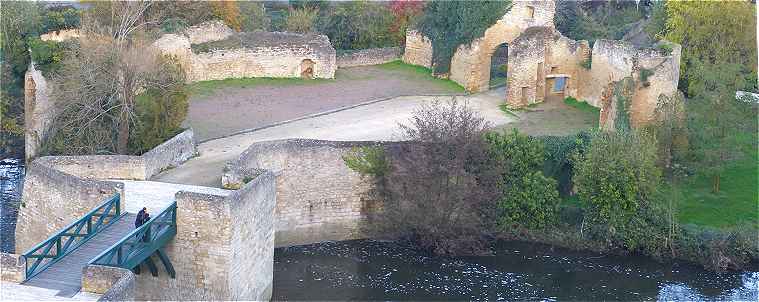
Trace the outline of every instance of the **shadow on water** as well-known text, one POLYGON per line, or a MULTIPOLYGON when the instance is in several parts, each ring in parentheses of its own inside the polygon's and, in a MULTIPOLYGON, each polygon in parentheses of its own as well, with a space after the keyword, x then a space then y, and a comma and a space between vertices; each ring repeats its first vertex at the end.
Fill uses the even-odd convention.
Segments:
POLYGON ((434 257, 405 246, 394 243, 369 240, 331 242, 275 249, 273 300, 563 300, 625 300, 727 300, 758 301, 759 272, 712 273, 690 264, 660 263, 645 257, 623 257, 565 250, 544 245, 521 242, 502 242, 497 244, 495 256, 445 258, 434 257))
POLYGON ((18 208, 21 202, 21 197, 24 179, 25 169, 23 160, 13 159, 4 159, 0 161, 0 251, 11 253, 15 252, 15 231, 18 208))

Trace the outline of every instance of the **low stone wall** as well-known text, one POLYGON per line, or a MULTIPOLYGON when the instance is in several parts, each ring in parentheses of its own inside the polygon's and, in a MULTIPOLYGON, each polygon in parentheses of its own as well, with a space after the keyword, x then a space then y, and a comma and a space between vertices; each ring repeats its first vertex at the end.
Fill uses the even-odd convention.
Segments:
POLYGON ((79 218, 100 204, 105 200, 117 193, 123 194, 123 184, 111 182, 92 180, 87 180, 59 171, 36 160, 28 167, 23 190, 22 201, 18 214, 16 232, 16 251, 22 253, 46 239, 51 235, 79 218))
POLYGON ((273 279, 274 221, 275 190, 274 177, 270 172, 265 172, 246 184, 238 191, 226 197, 222 196, 181 191, 176 194, 177 208, 177 236, 164 248, 176 271, 176 278, 172 279, 165 273, 160 270, 158 278, 145 273, 136 277, 137 300, 270 300, 273 279))
POLYGON ((187 28, 184 32, 187 37, 188 37, 191 44, 197 44, 212 41, 222 40, 234 34, 234 30, 227 26, 222 21, 216 20, 201 23, 187 28))
POLYGON ((135 275, 131 271, 125 270, 124 271, 121 276, 115 284, 101 297, 98 301, 134 301, 136 296, 135 293, 136 292, 135 285, 135 275))
POLYGON ((113 179, 136 180, 146 180, 163 171, 177 166, 197 154, 193 130, 188 129, 149 151, 141 156, 123 155, 60 156, 49 156, 38 158, 35 162, 68 174, 87 179, 113 179))
POLYGON ((378 203, 376 188, 373 180, 364 177, 348 168, 341 157, 354 147, 381 144, 377 142, 342 142, 298 139, 254 143, 235 161, 228 163, 222 182, 224 186, 235 187, 245 180, 246 176, 261 170, 271 170, 276 176, 277 197, 275 227, 275 246, 286 246, 311 243, 329 240, 344 240, 364 238, 368 237, 365 226, 369 209, 378 203))
POLYGON ((96 265, 88 265, 83 268, 82 277, 82 291, 97 294, 105 294, 100 300, 109 301, 117 301, 134 300, 135 288, 135 275, 129 270, 116 267, 96 265), (108 296, 108 299, 102 299, 108 296))
POLYGON ((195 143, 193 130, 190 128, 177 135, 165 142, 142 155, 145 163, 145 174, 147 179, 167 169, 170 169, 178 166, 197 154, 196 144, 195 143))
POLYGON ((403 56, 403 61, 408 64, 422 66, 428 68, 432 68, 432 41, 419 32, 414 30, 410 30, 406 32, 405 50, 403 56))
POLYGON ((56 170, 78 177, 88 179, 115 179, 142 180, 146 180, 145 167, 145 162, 143 158, 139 156, 119 155, 93 155, 91 156, 47 156, 38 158, 35 162, 56 170))
POLYGON ((24 258, 17 254, 0 253, 0 281, 19 283, 25 279, 25 265, 26 263, 24 258))
POLYGON ((342 54, 336 57, 336 63, 338 68, 345 67, 376 65, 398 60, 401 56, 401 47, 388 47, 386 48, 376 48, 354 51, 342 54))

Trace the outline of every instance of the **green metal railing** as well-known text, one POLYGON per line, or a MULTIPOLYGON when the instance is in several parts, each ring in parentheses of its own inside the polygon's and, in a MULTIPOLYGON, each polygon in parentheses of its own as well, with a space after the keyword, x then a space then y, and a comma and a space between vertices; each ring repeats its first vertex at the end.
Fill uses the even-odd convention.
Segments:
POLYGON ((174 202, 147 222, 90 261, 89 264, 119 267, 129 269, 138 269, 140 264, 144 261, 147 263, 154 275, 156 275, 155 267, 150 257, 153 253, 157 253, 170 275, 174 277, 175 274, 172 266, 162 248, 175 236, 177 231, 176 225, 176 202, 174 202))
POLYGON ((120 195, 117 193, 102 204, 89 212, 79 219, 51 236, 46 240, 25 252, 23 256, 26 260, 26 276, 25 280, 28 280, 76 249, 88 240, 96 235, 100 231, 116 221, 121 217, 121 212, 120 195))

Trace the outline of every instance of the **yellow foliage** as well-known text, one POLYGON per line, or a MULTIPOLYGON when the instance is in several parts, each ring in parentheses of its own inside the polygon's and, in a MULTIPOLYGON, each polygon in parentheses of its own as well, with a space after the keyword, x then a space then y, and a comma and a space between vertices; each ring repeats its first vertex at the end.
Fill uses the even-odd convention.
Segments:
POLYGON ((241 30, 242 22, 239 5, 236 1, 210 1, 214 16, 222 20, 228 26, 238 32, 241 30))

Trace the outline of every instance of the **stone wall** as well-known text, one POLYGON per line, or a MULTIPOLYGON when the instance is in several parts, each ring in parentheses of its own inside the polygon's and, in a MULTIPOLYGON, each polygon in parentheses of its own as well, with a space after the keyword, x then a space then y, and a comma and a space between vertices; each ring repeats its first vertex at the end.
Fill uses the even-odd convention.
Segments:
MULTIPOLYGON (((681 51, 681 46, 673 43, 662 41, 656 44, 668 44, 672 49, 671 53, 667 54, 653 48, 638 49, 628 42, 611 40, 597 40, 593 48, 590 75, 586 82, 591 83, 578 93, 578 98, 585 100, 591 105, 602 108, 611 108, 604 102, 609 102, 610 93, 605 91, 610 86, 626 77, 632 77, 636 83, 633 92, 629 110, 631 126, 640 127, 652 119, 659 95, 663 94, 670 96, 676 95, 679 78, 679 70, 681 51), (640 77, 640 69, 647 69, 654 73, 644 83, 640 77)), ((613 121, 609 121, 602 118, 600 125, 614 125, 613 121)), ((602 117, 614 119, 615 115, 602 113, 602 117)))
POLYGON ((574 96, 578 94, 578 88, 584 81, 587 71, 579 65, 590 56, 590 50, 587 41, 575 41, 565 37, 552 27, 530 27, 509 45, 508 63, 507 102, 510 107, 517 108, 545 101, 546 97, 553 96, 562 99, 567 96, 574 96), (557 93, 553 91, 553 81, 558 77, 563 77, 567 79, 564 91, 557 93))
POLYGON ((25 278, 25 274, 26 260, 21 255, 17 254, 0 253, 0 281, 18 283, 22 282, 25 278))
POLYGON ((172 279, 162 270, 157 278, 145 273, 137 276, 137 300, 270 300, 273 277, 273 226, 275 198, 274 191, 274 175, 264 172, 228 197, 180 191, 176 194, 177 208, 177 236, 164 248, 176 271, 176 278, 172 279))
POLYGON ((196 146, 194 140, 194 132, 190 128, 140 156, 126 155, 100 155, 78 156, 47 156, 39 158, 35 161, 56 170, 86 179, 113 179, 136 180, 146 180, 162 171, 175 167, 186 161, 197 154, 196 146))
POLYGON ((193 129, 189 128, 147 152, 141 156, 144 160, 145 172, 145 179, 148 179, 162 171, 176 167, 198 154, 194 138, 194 134, 193 129))
POLYGON ((83 268, 82 275, 82 291, 97 294, 106 294, 110 292, 110 301, 117 297, 123 297, 123 300, 134 300, 134 283, 135 277, 133 273, 129 270, 121 268, 109 266, 93 265, 88 265, 83 268))
POLYGON ((25 157, 28 161, 39 155, 42 143, 45 139, 51 126, 52 121, 55 115, 53 102, 49 97, 47 81, 40 71, 35 69, 33 61, 25 74, 24 104, 25 114, 24 118, 25 134, 25 157))
POLYGON ((337 67, 348 67, 359 66, 376 65, 386 63, 397 60, 401 57, 401 51, 400 47, 387 47, 385 48, 376 48, 354 51, 343 54, 336 57, 336 61, 337 67))
POLYGON ((213 80, 221 80, 231 78, 266 77, 296 78, 302 77, 305 70, 312 67, 311 78, 334 78, 334 73, 337 66, 335 52, 327 37, 323 35, 276 32, 250 32, 236 33, 220 21, 201 23, 180 34, 167 34, 160 37, 153 45, 164 53, 176 56, 182 65, 190 82, 213 80), (191 46, 207 42, 208 50, 194 52, 191 46))
POLYGON ((228 163, 222 182, 226 186, 233 186, 243 180, 244 175, 263 169, 272 171, 276 176, 277 202, 276 206, 275 235, 276 246, 286 246, 311 243, 329 240, 348 240, 368 237, 365 230, 368 209, 372 208, 378 201, 374 182, 349 169, 341 157, 354 147, 373 145, 378 142, 342 142, 296 139, 254 143, 235 161, 228 163))
POLYGON ((118 269, 122 271, 121 276, 116 283, 111 286, 110 289, 103 294, 98 301, 134 301, 136 296, 135 280, 135 276, 130 270, 118 269))
POLYGON ((15 236, 16 240, 16 250, 21 254, 46 239, 52 234, 75 221, 110 197, 117 193, 123 193, 123 184, 110 182, 91 180, 85 180, 49 167, 34 160, 28 168, 26 173, 21 206, 18 212, 17 224, 15 236))
POLYGON ((432 47, 431 40, 426 37, 421 33, 415 30, 409 30, 406 34, 405 47, 403 55, 403 61, 408 64, 417 65, 432 69, 432 47))
POLYGON ((215 20, 201 23, 190 27, 185 30, 184 33, 188 38, 191 44, 198 44, 213 41, 223 40, 231 36, 236 32, 226 25, 221 21, 215 20))
MULTIPOLYGON (((553 27, 553 22, 555 10, 555 1, 514 1, 510 10, 493 25, 486 30, 483 37, 475 39, 470 44, 459 46, 454 54, 451 63, 449 78, 463 86, 467 90, 473 92, 486 91, 489 87, 491 56, 502 43, 510 43, 529 27, 542 26, 553 27)), ((407 35, 404 56, 404 63, 432 67, 432 45, 427 38, 415 31, 410 31, 407 35)))

